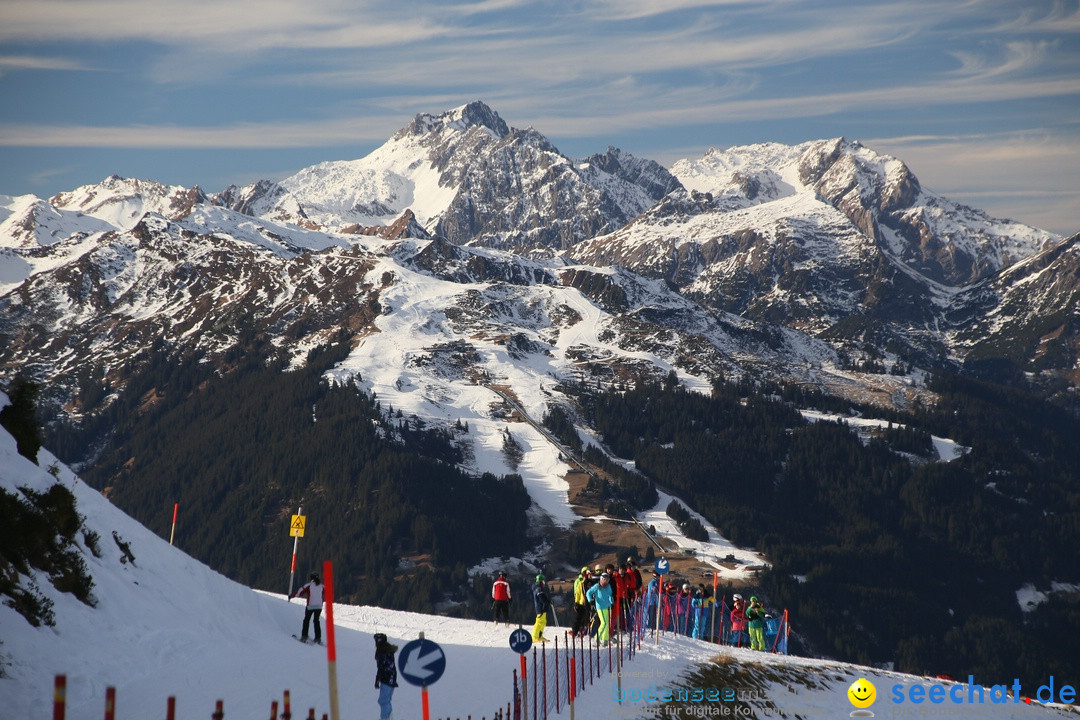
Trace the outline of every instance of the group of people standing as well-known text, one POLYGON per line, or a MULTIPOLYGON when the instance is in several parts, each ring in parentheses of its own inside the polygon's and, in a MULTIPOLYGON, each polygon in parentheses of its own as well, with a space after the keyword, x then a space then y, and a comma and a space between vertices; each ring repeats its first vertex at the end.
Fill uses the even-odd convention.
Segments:
POLYGON ((745 632, 749 633, 749 644, 751 649, 765 651, 765 624, 768 617, 762 604, 756 596, 751 596, 749 606, 744 606, 744 600, 741 594, 736 593, 733 597, 733 606, 730 613, 731 627, 730 643, 741 646, 745 632))
POLYGON ((575 617, 570 631, 576 636, 595 635, 601 644, 610 643, 612 630, 626 631, 632 628, 633 611, 642 590, 642 576, 633 559, 629 557, 620 568, 611 563, 604 566, 597 564, 591 569, 587 566, 583 566, 574 582, 574 599, 575 617))
MULTIPOLYGON (((573 584, 574 616, 570 631, 577 636, 595 636, 600 644, 609 643, 614 632, 631 630, 639 602, 644 604, 644 621, 649 629, 659 626, 663 630, 701 639, 765 650, 766 611, 756 595, 747 603, 739 593, 734 594, 731 607, 713 597, 712 589, 700 583, 695 590, 688 582, 679 586, 655 573, 647 586, 643 586, 642 575, 633 559, 629 558, 619 567, 612 563, 581 568, 573 584)), ((533 642, 547 642, 544 633, 552 606, 550 593, 544 574, 537 574, 531 591, 535 616, 532 634, 533 642)), ((510 586, 504 572, 500 572, 492 587, 494 622, 509 625, 510 586)))
POLYGON ((701 583, 695 590, 686 582, 678 589, 672 581, 661 585, 661 576, 655 576, 646 590, 648 627, 655 628, 658 622, 661 629, 705 640, 722 642, 741 647, 747 645, 754 650, 765 650, 765 638, 766 622, 769 616, 759 598, 751 596, 748 603, 740 593, 734 593, 730 610, 723 600, 714 598, 711 589, 701 583))

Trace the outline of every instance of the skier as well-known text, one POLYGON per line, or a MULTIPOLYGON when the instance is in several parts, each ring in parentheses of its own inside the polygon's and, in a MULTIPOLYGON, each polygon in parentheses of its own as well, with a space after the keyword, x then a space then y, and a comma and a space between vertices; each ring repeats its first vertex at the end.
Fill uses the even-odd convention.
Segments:
POLYGON ((510 587, 506 577, 505 572, 499 571, 498 578, 493 584, 492 591, 494 618, 494 624, 497 626, 501 615, 507 627, 509 626, 509 605, 512 599, 510 587))
POLYGON ((606 644, 610 642, 611 619, 611 610, 616 601, 610 582, 610 575, 606 571, 600 577, 599 583, 588 590, 587 598, 595 604, 600 624, 597 634, 598 644, 606 644))
POLYGON ((309 577, 309 581, 296 592, 289 596, 290 600, 295 597, 306 597, 306 606, 301 635, 299 639, 303 642, 308 642, 309 630, 312 620, 314 621, 314 640, 315 644, 321 644, 321 631, 320 618, 324 597, 324 589, 317 574, 313 572, 309 577))
POLYGON ((731 626, 731 643, 741 648, 743 639, 743 635, 746 625, 746 615, 742 596, 736 593, 733 597, 733 608, 730 614, 731 626))
POLYGON ((661 588, 661 579, 659 574, 654 572, 653 577, 648 584, 646 592, 646 627, 653 630, 656 626, 657 609, 661 588))
POLYGON ((532 636, 533 642, 547 642, 547 638, 543 635, 547 622, 547 614, 550 607, 550 599, 548 594, 544 574, 538 574, 533 589, 533 599, 536 616, 532 636))
POLYGON ((705 631, 705 619, 708 607, 705 595, 704 585, 700 585, 695 591, 691 600, 692 616, 693 616, 692 625, 691 636, 696 639, 702 639, 705 631))
POLYGON ((394 655, 399 647, 389 642, 386 635, 382 633, 375 633, 374 638, 376 646, 375 654, 376 668, 375 688, 380 689, 378 701, 380 709, 380 720, 389 720, 392 716, 392 697, 394 689, 397 685, 397 673, 394 655))
POLYGON ((755 596, 750 597, 750 604, 746 612, 746 616, 750 637, 750 643, 751 649, 764 651, 764 638, 765 612, 760 600, 755 596))
POLYGON ((585 566, 580 569, 579 574, 574 583, 574 597, 575 617, 571 631, 572 635, 583 635, 588 626, 589 616, 589 607, 585 595, 589 582, 590 572, 589 567, 585 566))
POLYGON ((676 606, 676 610, 677 626, 675 630, 676 634, 689 635, 691 627, 691 602, 692 598, 691 587, 688 583, 683 583, 682 587, 675 600, 676 606))

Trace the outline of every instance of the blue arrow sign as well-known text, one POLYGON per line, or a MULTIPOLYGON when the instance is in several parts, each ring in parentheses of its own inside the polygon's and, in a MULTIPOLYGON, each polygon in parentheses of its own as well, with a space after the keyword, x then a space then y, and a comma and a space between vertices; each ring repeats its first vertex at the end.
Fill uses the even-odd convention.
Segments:
POLYGON ((511 633, 509 639, 509 644, 512 650, 520 654, 527 652, 530 648, 532 644, 532 639, 530 633, 523 629, 519 628, 511 633))
POLYGON ((668 573, 670 569, 670 563, 664 558, 660 558, 656 560, 654 567, 655 572, 659 575, 664 575, 668 573))
POLYGON ((435 683, 444 673, 446 666, 446 659, 442 648, 434 642, 426 639, 417 639, 406 644, 400 654, 398 663, 400 673, 405 680, 414 685, 425 686, 435 683))

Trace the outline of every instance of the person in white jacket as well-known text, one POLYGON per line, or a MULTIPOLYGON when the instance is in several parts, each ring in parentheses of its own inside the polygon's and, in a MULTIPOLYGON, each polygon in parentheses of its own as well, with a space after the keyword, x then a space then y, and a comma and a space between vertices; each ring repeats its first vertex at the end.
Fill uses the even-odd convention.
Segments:
POLYGON ((317 573, 311 573, 309 581, 288 599, 299 596, 306 598, 306 606, 301 635, 299 639, 303 642, 308 642, 309 627, 314 620, 314 642, 321 645, 321 632, 320 617, 324 599, 324 588, 317 573))

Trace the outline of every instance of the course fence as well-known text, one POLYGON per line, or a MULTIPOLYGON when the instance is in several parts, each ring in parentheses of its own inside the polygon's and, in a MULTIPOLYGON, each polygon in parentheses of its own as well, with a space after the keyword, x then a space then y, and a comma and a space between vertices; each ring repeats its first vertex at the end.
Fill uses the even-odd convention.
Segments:
MULTIPOLYGON (((710 643, 748 646, 748 635, 743 639, 732 632, 725 602, 700 608, 701 612, 686 612, 669 605, 670 612, 666 619, 662 604, 660 629, 656 629, 657 603, 654 595, 652 600, 639 598, 621 618, 612 619, 611 643, 600 643, 594 634, 574 635, 567 630, 550 642, 535 646, 521 660, 521 672, 513 670, 512 699, 491 716, 492 720, 548 720, 550 714, 560 715, 580 694, 587 692, 604 677, 612 675, 616 676, 616 690, 621 692, 619 675, 622 667, 635 659, 643 643, 655 634, 676 634, 696 638, 710 643)), ((790 628, 786 609, 780 618, 767 618, 765 645, 768 652, 787 654, 790 628)), ((448 717, 444 720, 474 720, 470 717, 448 717)), ((610 682, 602 685, 610 693, 610 682)))
MULTIPOLYGON (((584 633, 577 635, 564 631, 550 642, 535 645, 520 658, 520 671, 513 669, 511 699, 492 714, 491 720, 545 720, 571 706, 579 695, 589 691, 606 676, 615 676, 618 690, 621 668, 635 659, 643 643, 655 633, 694 636, 691 622, 684 613, 672 611, 672 616, 678 620, 666 624, 662 607, 660 629, 655 629, 656 603, 637 601, 627 611, 612 619, 611 640, 602 644, 594 634, 584 633)), ((786 654, 790 627, 786 609, 781 617, 767 619, 766 647, 770 652, 786 654)), ((705 641, 739 646, 747 643, 744 637, 731 629, 723 600, 719 608, 718 632, 699 638, 705 641)), ((56 675, 55 679, 53 720, 66 720, 66 675, 56 675)), ((280 707, 277 699, 270 701, 269 720, 293 720, 290 691, 284 690, 280 707)), ((104 720, 115 720, 116 692, 115 687, 106 687, 104 720)), ((165 720, 177 720, 176 698, 171 695, 166 701, 165 720)), ((216 700, 211 720, 225 720, 224 700, 216 700)), ((306 716, 296 715, 296 719, 317 720, 315 707, 310 707, 306 716)), ((698 628, 709 627, 702 618, 696 618, 698 628)), ((715 622, 717 616, 709 615, 709 624, 715 622)), ((329 714, 322 713, 322 720, 329 720, 329 714)), ((603 683, 610 693, 611 683, 603 683)))
MULTIPOLYGON (((55 675, 53 707, 53 720, 65 720, 66 714, 66 698, 67 680, 66 675, 55 675)), ((282 701, 282 711, 279 716, 278 710, 279 706, 277 699, 270 701, 270 720, 292 720, 290 690, 284 690, 282 701)), ((115 720, 115 714, 117 699, 117 693, 115 687, 109 686, 106 690, 104 713, 104 720, 115 720)), ((175 696, 169 696, 166 701, 165 720, 176 720, 177 716, 176 700, 175 696)), ((224 720, 225 716, 223 700, 217 699, 210 720, 224 720)), ((317 720, 315 708, 311 707, 304 719, 309 720, 317 720)), ((329 713, 324 713, 321 720, 329 720, 329 713)), ((295 716, 300 720, 300 716, 295 716)))

